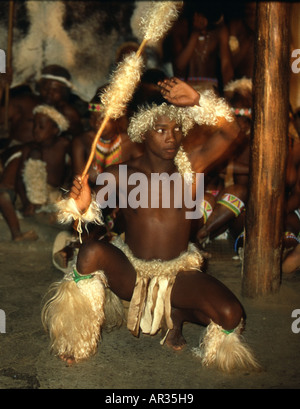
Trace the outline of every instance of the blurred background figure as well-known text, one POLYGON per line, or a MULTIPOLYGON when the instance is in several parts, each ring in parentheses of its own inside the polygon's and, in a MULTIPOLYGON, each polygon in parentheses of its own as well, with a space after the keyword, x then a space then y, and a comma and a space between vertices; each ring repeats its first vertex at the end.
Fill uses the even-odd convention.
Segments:
POLYGON ((184 9, 179 19, 174 25, 164 44, 164 49, 165 57, 171 60, 173 65, 174 75, 188 82, 194 87, 198 89, 209 88, 214 88, 220 92, 227 83, 234 78, 234 73, 231 53, 229 46, 229 34, 228 29, 224 22, 221 6, 217 3, 213 3, 213 5, 193 2, 185 2, 184 9))

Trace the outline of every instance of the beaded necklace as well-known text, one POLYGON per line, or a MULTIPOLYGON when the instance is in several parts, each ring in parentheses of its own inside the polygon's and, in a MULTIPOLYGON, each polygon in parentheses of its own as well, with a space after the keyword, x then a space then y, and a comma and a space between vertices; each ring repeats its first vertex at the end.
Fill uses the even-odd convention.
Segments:
MULTIPOLYGON (((100 173, 104 171, 105 168, 113 164, 120 163, 122 159, 121 136, 119 133, 117 136, 107 140, 100 137, 97 143, 96 148, 93 164, 92 165, 94 170, 96 170, 100 173)), ((101 113, 103 109, 103 105, 100 103, 89 103, 89 111, 93 112, 97 112, 101 113)))
POLYGON ((112 140, 107 140, 100 138, 97 143, 94 161, 93 168, 99 172, 103 172, 105 168, 113 164, 120 163, 122 158, 121 139, 121 135, 119 134, 112 140))

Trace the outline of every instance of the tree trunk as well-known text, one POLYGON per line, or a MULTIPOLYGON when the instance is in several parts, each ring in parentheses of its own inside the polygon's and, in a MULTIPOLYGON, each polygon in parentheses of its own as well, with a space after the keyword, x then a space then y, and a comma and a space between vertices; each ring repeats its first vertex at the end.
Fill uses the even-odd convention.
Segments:
POLYGON ((249 189, 249 198, 246 212, 244 256, 242 286, 243 295, 254 298, 258 296, 265 295, 278 291, 280 286, 283 225, 284 194, 285 186, 285 173, 288 143, 289 66, 289 5, 283 2, 257 2, 257 21, 255 47, 255 60, 253 86, 254 92, 253 109, 254 113, 251 146, 249 189))

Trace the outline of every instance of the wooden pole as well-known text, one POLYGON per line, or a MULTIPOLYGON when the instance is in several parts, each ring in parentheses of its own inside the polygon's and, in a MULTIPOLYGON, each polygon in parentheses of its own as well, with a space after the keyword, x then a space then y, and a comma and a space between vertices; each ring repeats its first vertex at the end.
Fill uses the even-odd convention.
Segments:
POLYGON ((282 243, 283 231, 283 215, 285 180, 285 171, 287 154, 289 89, 289 4, 282 2, 257 2, 257 25, 256 32, 254 77, 253 81, 254 97, 253 105, 254 111, 250 166, 249 197, 246 213, 244 257, 243 267, 242 288, 243 295, 253 298, 277 292, 280 287, 282 243))
MULTIPOLYGON (((11 0, 9 2, 9 11, 8 32, 7 50, 6 57, 7 65, 7 69, 8 73, 11 69, 12 65, 12 49, 13 29, 14 7, 14 2, 15 1, 11 0)), ((5 90, 5 111, 4 128, 6 132, 8 132, 8 128, 9 108, 9 99, 10 85, 6 83, 5 90)))

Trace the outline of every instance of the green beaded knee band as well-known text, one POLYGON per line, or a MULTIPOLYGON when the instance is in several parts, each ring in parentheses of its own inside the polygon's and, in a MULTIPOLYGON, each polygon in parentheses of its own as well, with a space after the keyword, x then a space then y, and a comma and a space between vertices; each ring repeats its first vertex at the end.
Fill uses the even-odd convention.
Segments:
POLYGON ((73 279, 75 282, 76 283, 81 280, 85 279, 89 279, 94 277, 93 276, 92 274, 88 275, 80 275, 77 271, 75 267, 73 270, 73 279))
POLYGON ((222 329, 222 333, 223 332, 228 335, 228 334, 232 334, 230 333, 234 332, 234 329, 230 330, 226 330, 222 329))

